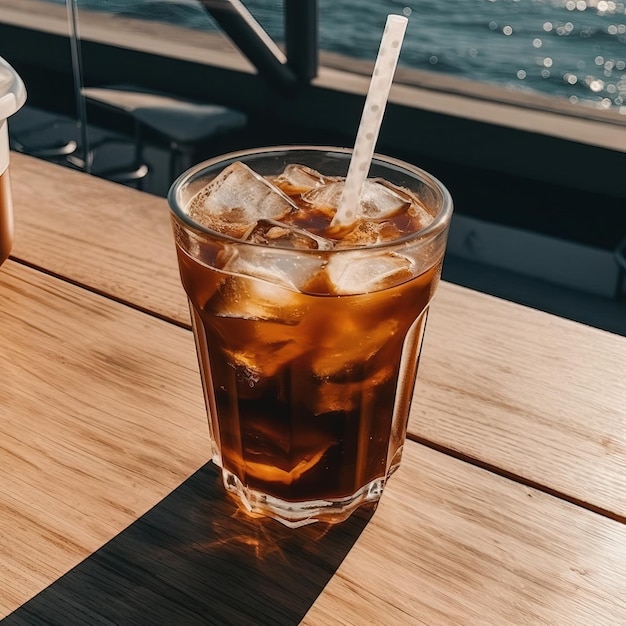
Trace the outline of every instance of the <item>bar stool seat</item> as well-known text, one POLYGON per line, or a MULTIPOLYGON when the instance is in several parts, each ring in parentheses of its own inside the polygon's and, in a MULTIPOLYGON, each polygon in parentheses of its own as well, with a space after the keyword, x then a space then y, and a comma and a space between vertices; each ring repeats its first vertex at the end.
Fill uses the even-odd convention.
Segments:
POLYGON ((15 122, 10 133, 10 145, 12 150, 88 172, 94 175, 128 185, 133 184, 140 188, 143 180, 148 174, 147 165, 139 162, 136 153, 135 140, 129 141, 124 135, 95 127, 90 127, 87 155, 82 146, 80 120, 58 113, 52 113, 39 108, 26 105, 15 117, 15 122), (98 156, 105 152, 115 153, 114 166, 102 167, 98 156), (90 165, 87 167, 86 156, 90 165), (131 160, 128 164, 129 155, 131 160))
POLYGON ((170 175, 172 180, 181 172, 193 163, 194 152, 197 147, 219 136, 243 129, 247 123, 247 117, 244 113, 227 107, 184 100, 169 95, 124 85, 114 85, 103 87, 89 87, 81 89, 85 101, 130 115, 134 122, 135 138, 138 158, 143 147, 143 129, 148 128, 167 143, 171 151, 170 162, 170 175))
POLYGON ((53 160, 64 158, 76 152, 79 146, 76 137, 70 135, 77 135, 77 122, 70 118, 65 118, 36 109, 37 113, 33 116, 30 111, 36 110, 27 105, 15 114, 10 132, 10 146, 12 150, 40 158, 53 160))

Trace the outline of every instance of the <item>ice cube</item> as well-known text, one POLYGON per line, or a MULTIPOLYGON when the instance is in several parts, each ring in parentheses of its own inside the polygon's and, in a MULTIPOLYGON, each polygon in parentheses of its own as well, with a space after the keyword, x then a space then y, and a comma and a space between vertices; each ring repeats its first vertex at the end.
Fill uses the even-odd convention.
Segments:
POLYGON ((296 164, 288 164, 281 175, 274 179, 274 183, 286 193, 290 195, 301 194, 324 184, 327 179, 318 172, 305 166, 296 164))
MULTIPOLYGON (((247 460, 244 461, 245 465, 245 470, 248 475, 255 477, 264 481, 289 485, 298 480, 307 472, 313 468, 322 460, 328 449, 337 444, 336 440, 329 437, 319 443, 315 442, 310 448, 302 451, 301 456, 298 456, 289 468, 285 469, 276 466, 276 455, 270 456, 266 462, 247 460)), ((295 455, 292 454, 285 458, 290 459, 295 455)), ((262 454, 257 456, 262 458, 262 454)))
POLYGON ((274 375, 280 368, 312 348, 303 335, 299 327, 308 309, 308 304, 302 295, 257 279, 234 276, 227 276, 204 306, 204 311, 215 320, 211 323, 226 340, 222 349, 239 380, 252 388, 265 379, 274 375), (237 320, 235 327, 231 320, 237 320))
MULTIPOLYGON (((361 381, 372 375, 371 369, 376 358, 379 362, 377 370, 380 366, 380 352, 388 347, 389 342, 397 335, 399 328, 397 320, 386 320, 374 326, 352 323, 343 319, 342 328, 342 333, 334 334, 333 345, 320 345, 310 356, 312 374, 324 383, 347 383, 361 381)), ((388 369, 389 363, 385 362, 381 371, 388 369)))
POLYGON ((386 181, 374 179, 372 180, 367 180, 364 186, 360 202, 360 216, 365 219, 378 221, 387 219, 407 210, 411 205, 411 199, 403 192, 399 189, 391 187, 386 181))
POLYGON ((407 213, 413 224, 413 233, 429 225, 435 218, 428 212, 416 198, 407 212, 407 213))
POLYGON ((345 381, 335 382, 341 378, 343 371, 336 371, 337 365, 337 360, 331 362, 315 361, 316 370, 324 372, 323 381, 319 383, 315 394, 311 395, 312 403, 311 410, 315 416, 327 413, 356 411, 364 400, 364 393, 369 394, 375 393, 378 387, 389 380, 394 375, 394 368, 392 364, 387 364, 365 379, 354 382, 345 381))
POLYGON ((234 237, 240 237, 261 218, 279 219, 294 211, 296 207, 284 193, 270 182, 256 173, 243 163, 235 162, 226 168, 201 191, 194 198, 189 209, 189 215, 193 220, 206 227, 234 237))
POLYGON ((330 258, 325 269, 329 283, 334 292, 339 295, 362 294, 378 291, 407 281, 415 276, 415 262, 411 259, 398 253, 390 253, 386 255, 374 255, 370 252, 359 254, 360 250, 345 254, 338 253, 330 258))
POLYGON ((346 412, 350 412, 357 409, 361 400, 362 394, 362 386, 361 382, 342 382, 336 383, 330 380, 326 380, 318 383, 315 393, 310 396, 311 400, 310 409, 313 414, 317 416, 329 413, 346 412))
POLYGON ((242 433, 241 445, 232 455, 239 466, 243 466, 247 475, 265 481, 289 485, 298 480, 307 472, 315 467, 324 457, 329 449, 340 444, 338 438, 314 422, 309 424, 301 421, 297 428, 293 428, 291 422, 280 419, 272 412, 267 412, 262 407, 255 407, 254 419, 241 418, 242 433))
POLYGON ((306 312, 307 307, 301 295, 291 290, 263 280, 235 275, 225 276, 225 278, 203 307, 206 312, 217 317, 234 318, 246 320, 277 322, 282 325, 297 325, 306 312))
POLYGON ((371 221, 360 221, 354 229, 337 242, 336 248, 351 248, 376 245, 382 242, 396 240, 406 234, 394 224, 388 221, 379 222, 371 221))
POLYGON ((304 347, 294 339, 282 337, 275 341, 267 340, 264 335, 263 339, 251 337, 244 345, 239 342, 225 350, 230 365, 235 369, 238 380, 242 382, 251 388, 263 383, 275 376, 278 371, 293 360, 299 357, 308 350, 308 346, 304 347))
POLYGON ((323 257, 314 253, 306 254, 299 254, 297 250, 291 250, 287 253, 282 253, 271 247, 264 248, 259 246, 238 246, 223 267, 226 272, 261 279, 256 281, 248 281, 257 283, 264 281, 265 286, 257 285, 254 290, 276 290, 280 288, 285 288, 292 291, 300 291, 321 271, 325 261, 323 257))
MULTIPOLYGON (((411 199, 399 190, 388 186, 377 179, 367 179, 364 185, 359 204, 358 217, 374 221, 382 221, 408 209, 411 204, 411 199)), ((325 207, 335 212, 339 206, 344 186, 344 180, 332 182, 303 194, 302 198, 308 203, 316 207, 325 207)))
POLYGON ((319 236, 312 234, 307 231, 288 224, 284 224, 274 220, 262 219, 242 238, 246 241, 269 246, 285 248, 310 249, 328 250, 334 248, 334 242, 319 236))
POLYGON ((290 423, 279 419, 273 414, 265 416, 261 408, 256 414, 254 420, 246 420, 243 427, 242 438, 245 468, 247 473, 260 479, 289 485, 300 478, 319 463, 330 448, 339 444, 338 439, 317 424, 301 422, 295 430, 290 423))

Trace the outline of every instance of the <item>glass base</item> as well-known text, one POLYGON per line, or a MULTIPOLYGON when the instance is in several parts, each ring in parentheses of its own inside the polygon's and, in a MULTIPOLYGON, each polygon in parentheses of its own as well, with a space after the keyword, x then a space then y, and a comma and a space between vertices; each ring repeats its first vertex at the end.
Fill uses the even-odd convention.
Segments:
MULTIPOLYGON (((222 469, 222 476, 225 488, 243 507, 249 514, 270 517, 291 528, 296 528, 316 522, 338 523, 345 520, 358 508, 362 505, 370 503, 377 503, 381 498, 388 476, 383 477, 373 480, 353 495, 339 499, 317 500, 301 502, 293 502, 285 501, 270 495, 245 487, 237 477, 229 471, 222 469)), ((389 475, 396 469, 397 465, 390 470, 389 475)))

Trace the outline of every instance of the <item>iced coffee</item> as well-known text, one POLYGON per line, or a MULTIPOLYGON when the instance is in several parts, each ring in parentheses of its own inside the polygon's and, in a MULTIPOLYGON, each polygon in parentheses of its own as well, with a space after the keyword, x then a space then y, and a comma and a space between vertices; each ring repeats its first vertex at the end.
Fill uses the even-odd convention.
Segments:
POLYGON ((9 142, 7 118, 18 110, 24 103, 26 96, 24 85, 19 77, 10 65, 0 57, 0 265, 8 258, 13 242, 13 213, 9 179, 9 142))
POLYGON ((0 265, 8 258, 13 242, 13 219, 10 189, 8 175, 8 170, 0 174, 0 265))
POLYGON ((224 484, 249 511, 271 516, 293 527, 316 520, 335 522, 346 518, 361 503, 378 501, 387 480, 400 463, 428 307, 438 283, 452 208, 449 194, 439 182, 421 170, 395 160, 375 157, 362 193, 355 222, 339 230, 331 224, 341 198, 350 151, 324 148, 297 149, 277 148, 232 155, 200 165, 178 179, 169 194, 181 280, 188 295, 209 420, 213 460, 221 467, 224 484))

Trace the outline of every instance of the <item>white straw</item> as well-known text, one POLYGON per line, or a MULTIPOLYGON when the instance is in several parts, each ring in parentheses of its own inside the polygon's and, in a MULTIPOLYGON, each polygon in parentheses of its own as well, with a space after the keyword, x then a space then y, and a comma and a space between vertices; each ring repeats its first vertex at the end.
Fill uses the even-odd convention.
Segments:
POLYGON ((408 20, 401 15, 388 15, 359 127, 351 160, 347 174, 340 204, 330 226, 341 228, 353 224, 357 217, 359 201, 370 167, 401 48, 408 20))

